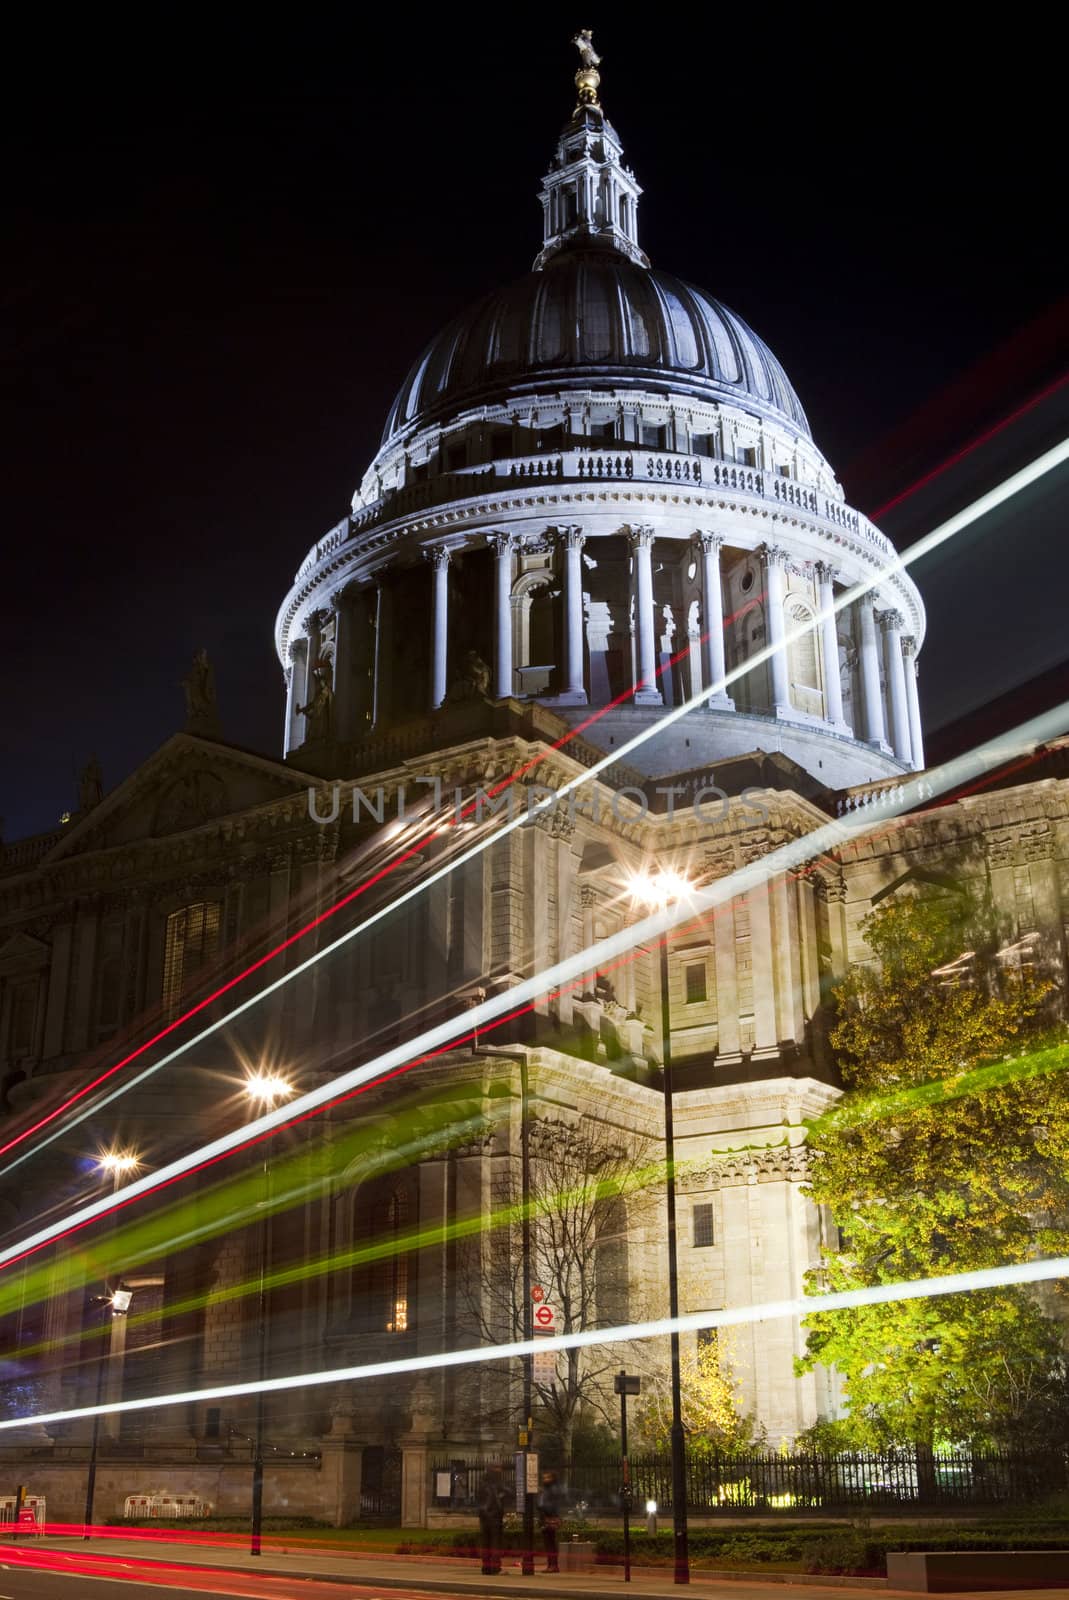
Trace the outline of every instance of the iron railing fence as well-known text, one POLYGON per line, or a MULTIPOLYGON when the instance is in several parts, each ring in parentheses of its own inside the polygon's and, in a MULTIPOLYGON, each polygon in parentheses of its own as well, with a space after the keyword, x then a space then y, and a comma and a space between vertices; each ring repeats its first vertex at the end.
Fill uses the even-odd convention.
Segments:
MULTIPOLYGON (((1059 1450, 1026 1452, 960 1450, 932 1452, 901 1449, 885 1452, 823 1453, 759 1451, 727 1455, 689 1453, 687 1463, 688 1509, 696 1513, 834 1511, 853 1509, 882 1510, 1029 1504, 1069 1489, 1069 1453, 1059 1450)), ((500 1472, 509 1504, 514 1494, 514 1457, 489 1455, 469 1458, 439 1458, 431 1462, 431 1502, 441 1509, 470 1510, 476 1504, 484 1472, 492 1466, 500 1472)), ((576 1515, 611 1514, 620 1510, 621 1469, 618 1457, 573 1461, 555 1469, 569 1508, 576 1515)), ((641 1514, 650 1500, 663 1512, 671 1512, 671 1460, 667 1454, 641 1454, 629 1458, 633 1508, 641 1514)))

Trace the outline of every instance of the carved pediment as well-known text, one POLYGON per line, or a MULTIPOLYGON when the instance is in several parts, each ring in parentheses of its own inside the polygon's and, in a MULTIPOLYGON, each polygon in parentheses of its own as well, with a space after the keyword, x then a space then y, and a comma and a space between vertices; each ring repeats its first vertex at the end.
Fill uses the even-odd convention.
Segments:
POLYGON ((223 817, 236 815, 271 802, 303 794, 310 782, 308 775, 278 762, 183 733, 174 737, 83 818, 77 819, 45 859, 51 862, 196 829, 223 817))

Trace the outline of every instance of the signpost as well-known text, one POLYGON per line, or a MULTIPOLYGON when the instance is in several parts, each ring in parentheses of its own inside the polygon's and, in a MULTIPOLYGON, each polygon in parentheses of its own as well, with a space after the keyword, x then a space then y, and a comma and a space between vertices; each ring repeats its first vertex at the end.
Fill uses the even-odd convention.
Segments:
POLYGON ((614 1379, 614 1390, 620 1396, 621 1418, 621 1449, 622 1467, 621 1500, 623 1529, 624 1582, 631 1582, 630 1533, 630 1513, 632 1497, 628 1452, 627 1421, 627 1395, 639 1395, 641 1388, 640 1377, 621 1370, 614 1379))
MULTIPOLYGON (((555 1332, 555 1310, 544 1301, 544 1291, 536 1287, 532 1292, 532 1298, 535 1302, 532 1321, 534 1337, 549 1336, 555 1332)), ((552 1386, 556 1378, 556 1350, 548 1350, 541 1352, 536 1350, 533 1357, 532 1377, 534 1382, 545 1387, 552 1386)))

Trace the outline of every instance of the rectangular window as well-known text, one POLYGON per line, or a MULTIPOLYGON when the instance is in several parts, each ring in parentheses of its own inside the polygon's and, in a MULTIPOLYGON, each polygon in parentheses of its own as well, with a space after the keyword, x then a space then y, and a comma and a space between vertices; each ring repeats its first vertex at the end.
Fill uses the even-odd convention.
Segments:
POLYGON ((508 459, 512 454, 512 429, 501 429, 495 429, 491 437, 491 458, 495 460, 508 459))
POLYGON ((755 447, 738 446, 736 452, 736 458, 739 464, 755 467, 757 463, 757 452, 755 447))
POLYGON ((615 424, 611 421, 603 421, 590 423, 590 437, 592 441, 605 442, 612 442, 615 437, 615 424))
POLYGON ((789 464, 779 464, 776 469, 778 474, 782 477, 788 478, 791 477, 791 468, 789 464))
POLYGON ((693 1248, 703 1248, 713 1246, 715 1242, 714 1231, 713 1204, 709 1203, 694 1204, 693 1211, 693 1248))
POLYGON ((702 961, 687 964, 684 969, 685 985, 685 999, 687 1005, 705 1002, 707 998, 707 974, 706 963, 702 961))
POLYGON ((1035 908, 1029 866, 1014 867, 1014 884, 1019 936, 1036 928, 1035 908))
POLYGON ((34 1053, 38 990, 38 980, 21 983, 13 989, 11 997, 10 1047, 9 1052, 13 1059, 28 1056, 34 1053))
POLYGON ((666 444, 667 430, 664 425, 655 425, 643 423, 641 431, 641 442, 644 447, 658 449, 664 449, 666 444))
POLYGON ((697 1348, 699 1355, 708 1352, 719 1355, 719 1329, 715 1327, 698 1329, 697 1338, 697 1348))
POLYGON ((717 455, 716 442, 716 435, 709 433, 693 434, 691 440, 691 454, 707 457, 713 457, 717 455))
POLYGON ((446 460, 447 470, 453 472, 463 469, 467 464, 467 447, 465 443, 459 443, 448 447, 446 460))
POLYGON ((197 971, 211 960, 219 947, 220 905, 214 902, 191 904, 172 913, 167 920, 164 957, 163 1002, 165 1013, 171 1018, 177 1013, 182 996, 197 971))

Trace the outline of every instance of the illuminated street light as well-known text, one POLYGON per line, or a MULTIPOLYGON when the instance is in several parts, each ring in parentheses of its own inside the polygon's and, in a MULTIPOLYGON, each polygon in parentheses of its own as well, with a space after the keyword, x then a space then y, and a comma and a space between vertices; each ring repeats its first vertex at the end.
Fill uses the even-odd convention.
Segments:
POLYGON ((695 886, 689 879, 679 872, 669 868, 651 872, 633 873, 627 883, 633 901, 652 910, 664 909, 669 904, 677 901, 690 899, 695 886))
MULTIPOLYGON (((118 1191, 124 1176, 130 1175, 141 1166, 140 1158, 133 1151, 112 1149, 97 1157, 96 1169, 111 1178, 113 1194, 118 1191)), ((83 1536, 87 1540, 91 1537, 90 1530, 92 1524, 99 1445, 100 1415, 96 1414, 93 1420, 83 1536)), ((92 1304, 99 1308, 106 1321, 106 1311, 113 1317, 123 1315, 128 1311, 132 1296, 131 1290, 119 1288, 109 1292, 105 1283, 105 1294, 93 1297, 92 1304)), ((103 1397, 106 1369, 115 1353, 114 1338, 109 1334, 106 1349, 102 1349, 98 1362, 97 1375, 97 1403, 99 1408, 103 1397)))
POLYGON ((278 1074, 267 1072, 255 1072, 246 1077, 243 1091, 247 1098, 259 1104, 272 1108, 280 1102, 292 1096, 295 1092, 294 1086, 278 1074))
MULTIPOLYGON (((672 1330, 670 1337, 672 1421, 671 1425, 672 1501, 674 1544, 674 1582, 687 1585, 690 1580, 687 1517, 687 1498, 685 1446, 681 1406, 681 1369, 679 1335, 676 1325, 679 1314, 671 1026, 667 939, 662 933, 659 943, 664 1103, 669 1307, 672 1330)), ((695 886, 680 872, 668 868, 632 875, 629 886, 633 901, 650 909, 662 910, 672 903, 689 900, 695 886)), ((655 1511, 647 1516, 655 1522, 655 1511)))
POLYGON ((133 1152, 112 1150, 99 1157, 96 1164, 99 1170, 112 1176, 114 1187, 118 1187, 123 1175, 130 1173, 139 1168, 141 1164, 139 1159, 133 1152))
MULTIPOLYGON (((260 1227, 258 1313, 258 1378, 261 1386, 257 1393, 253 1469, 250 1555, 261 1556, 264 1464, 263 1445, 265 1414, 263 1386, 267 1368, 267 1292, 266 1279, 270 1247, 269 1231, 271 1190, 268 1145, 264 1146, 263 1168, 264 1196, 260 1227)), ((296 1092, 294 1086, 279 1074, 268 1071, 249 1072, 244 1080, 243 1093, 254 1106, 270 1109, 296 1092)))

